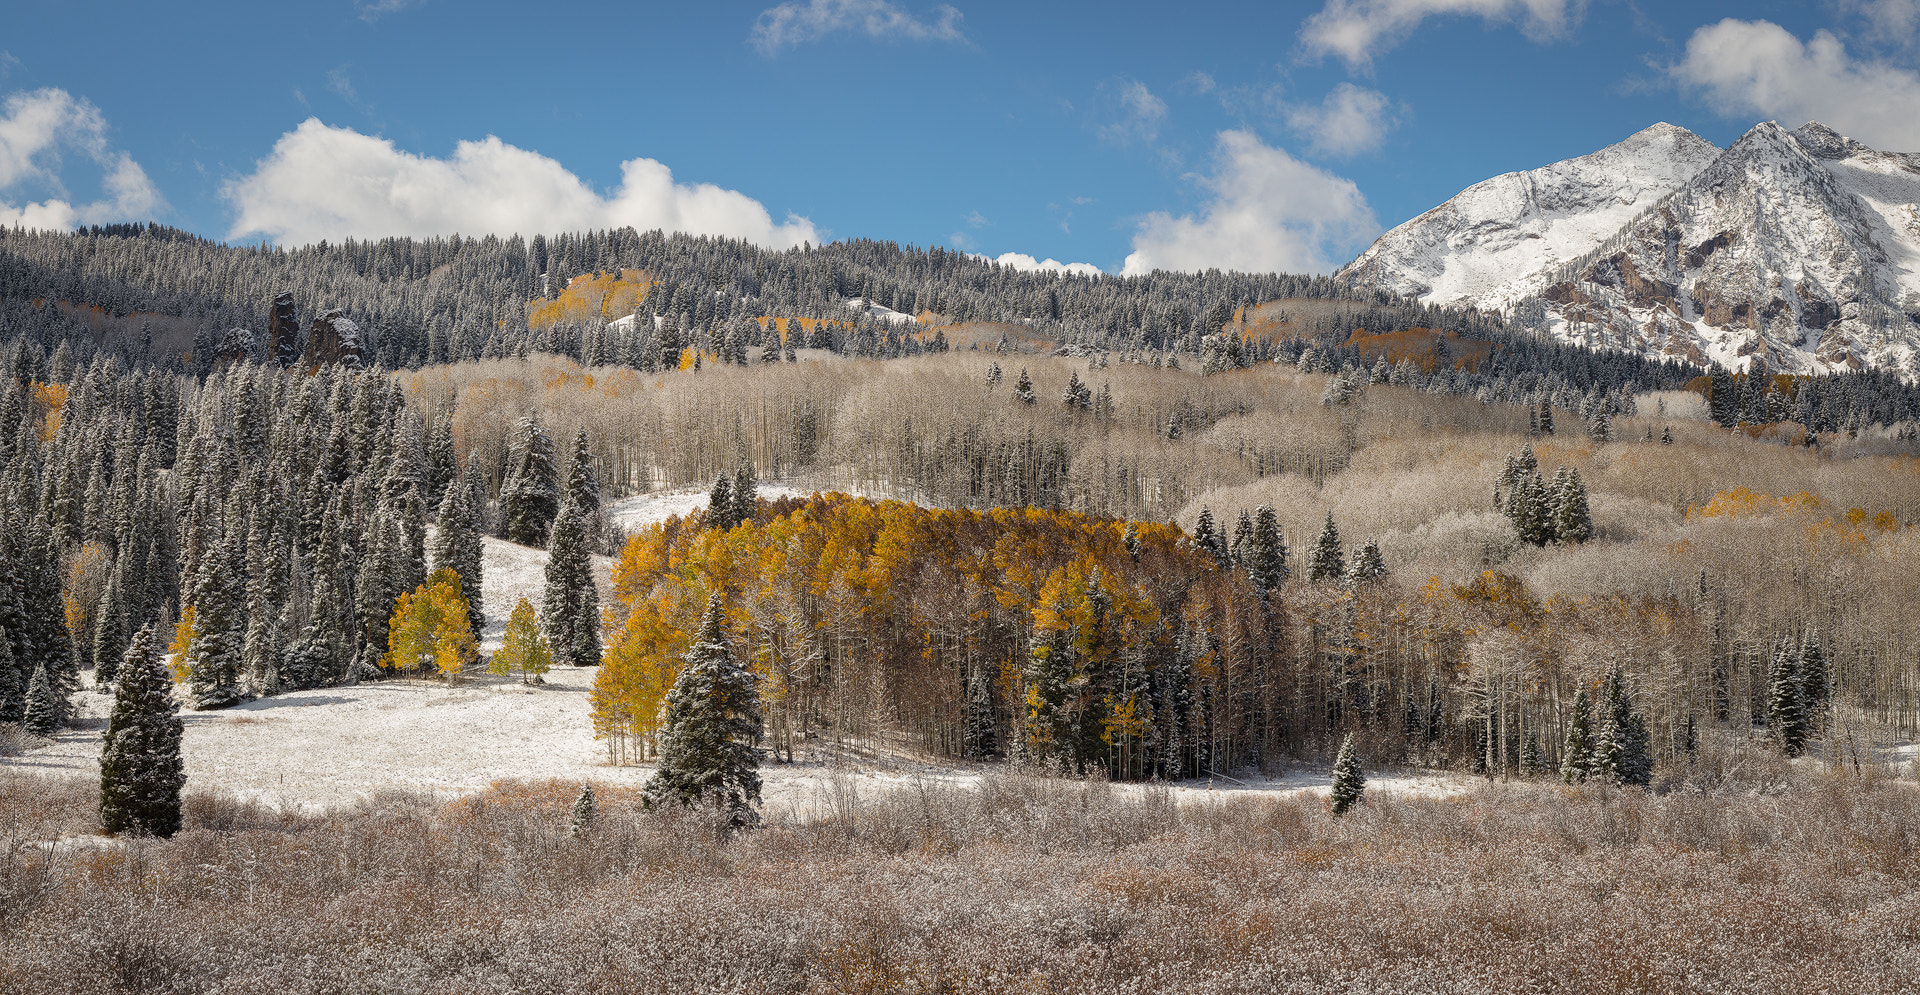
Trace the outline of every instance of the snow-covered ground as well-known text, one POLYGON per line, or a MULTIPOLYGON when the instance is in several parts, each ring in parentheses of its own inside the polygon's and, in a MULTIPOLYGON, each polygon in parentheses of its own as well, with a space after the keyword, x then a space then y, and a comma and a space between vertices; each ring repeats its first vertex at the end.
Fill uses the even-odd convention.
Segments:
MULTIPOLYGON (((346 805, 397 790, 453 796, 475 792, 500 779, 557 780, 638 786, 653 772, 650 766, 612 767, 604 745, 593 738, 589 696, 596 670, 557 667, 540 687, 478 671, 452 686, 438 680, 391 680, 288 693, 213 712, 186 712, 185 759, 189 790, 212 790, 287 808, 322 809, 346 805)), ((826 813, 847 790, 861 796, 928 783, 975 785, 990 765, 925 761, 904 755, 850 754, 791 765, 764 766, 766 814, 806 817, 826 813)), ((497 649, 506 619, 520 596, 540 604, 547 553, 487 537, 484 546, 485 652, 497 649)), ((82 709, 79 727, 60 731, 49 747, 0 761, 0 765, 50 775, 95 777, 111 698, 90 689, 76 697, 82 709)), ((1181 799, 1329 790, 1329 773, 1315 765, 1269 778, 1240 776, 1174 785, 1181 799)), ((705 506, 706 492, 683 491, 630 498, 606 506, 613 520, 629 530, 705 506)), ((1368 790, 1437 795, 1473 789, 1474 779, 1411 773, 1373 775, 1368 790)), ((766 499, 803 494, 791 487, 767 486, 759 491, 766 499)), ((612 560, 598 557, 603 583, 612 560)))

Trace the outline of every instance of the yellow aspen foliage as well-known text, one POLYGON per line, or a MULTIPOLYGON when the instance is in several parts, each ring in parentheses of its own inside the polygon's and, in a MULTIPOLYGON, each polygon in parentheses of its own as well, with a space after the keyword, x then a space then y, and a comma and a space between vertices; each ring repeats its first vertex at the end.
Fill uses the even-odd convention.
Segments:
POLYGON ((493 655, 489 662, 489 672, 506 677, 518 669, 524 684, 544 683, 541 676, 551 669, 553 660, 552 650, 540 629, 534 608, 526 597, 520 597, 504 631, 502 648, 493 655))
POLYGON ((477 644, 468 619, 468 606, 458 575, 449 568, 442 568, 431 576, 428 583, 399 596, 389 627, 389 651, 382 660, 383 665, 403 674, 419 673, 430 666, 453 682, 469 664, 478 660, 477 644))
POLYGON ((170 673, 175 683, 184 683, 191 675, 191 653, 197 634, 195 621, 196 611, 195 606, 189 602, 182 610, 180 619, 176 627, 175 635, 168 648, 168 665, 170 673))

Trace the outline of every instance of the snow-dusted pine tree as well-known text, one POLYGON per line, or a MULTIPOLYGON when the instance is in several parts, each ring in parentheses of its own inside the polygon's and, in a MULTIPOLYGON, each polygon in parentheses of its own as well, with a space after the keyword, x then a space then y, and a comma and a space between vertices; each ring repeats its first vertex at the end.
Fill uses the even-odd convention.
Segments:
POLYGON ((1788 639, 1781 639, 1776 645, 1769 674, 1767 716, 1771 734, 1783 752, 1789 757, 1797 757, 1803 751, 1808 732, 1797 648, 1788 639))
POLYGON ((151 625, 137 632, 119 667, 114 708, 105 736, 101 758, 100 816, 103 827, 110 833, 128 832, 165 838, 177 833, 181 823, 180 793, 185 781, 181 751, 183 724, 172 696, 173 686, 155 646, 151 625))
POLYGON ((1329 511, 1324 526, 1308 556, 1307 571, 1310 583, 1325 580, 1342 580, 1345 574, 1345 555, 1340 534, 1329 511))
POLYGON ((583 837, 589 834, 598 816, 596 797, 591 784, 586 784, 571 808, 569 824, 569 836, 583 837))
POLYGON ((684 665, 666 698, 659 766, 644 790, 649 805, 673 801, 685 806, 708 805, 725 814, 735 829, 754 824, 761 789, 756 742, 763 730, 757 677, 739 664, 727 642, 719 596, 710 598, 697 638, 684 657, 684 665))
POLYGON ((1342 815, 1362 799, 1366 780, 1354 747, 1352 735, 1348 734, 1344 739, 1335 760, 1332 776, 1332 813, 1336 816, 1342 815))
POLYGON ((576 666, 597 666, 601 661, 600 614, 585 518, 582 511, 569 503, 554 521, 548 544, 549 556, 545 571, 546 588, 542 609, 546 634, 558 662, 576 666))
POLYGON ((1569 721, 1567 734, 1563 745, 1561 775, 1564 784, 1574 784, 1584 782, 1593 771, 1595 746, 1591 722, 1591 706, 1586 688, 1581 688, 1577 693, 1569 721))

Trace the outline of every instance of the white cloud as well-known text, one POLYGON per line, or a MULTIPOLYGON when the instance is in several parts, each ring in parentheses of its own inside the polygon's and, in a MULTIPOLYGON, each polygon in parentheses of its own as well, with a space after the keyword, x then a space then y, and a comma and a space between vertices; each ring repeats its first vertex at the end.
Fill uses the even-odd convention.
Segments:
POLYGON ((37 187, 49 195, 43 200, 18 205, 0 198, 0 225, 48 229, 70 228, 76 225, 149 218, 165 205, 143 169, 125 152, 112 149, 106 140, 107 123, 97 107, 60 89, 50 88, 8 95, 0 112, 0 197, 18 186, 37 187), (103 199, 83 204, 72 204, 62 179, 63 155, 65 150, 77 150, 100 169, 103 199))
POLYGON ((1355 183, 1295 159, 1283 149, 1267 147, 1251 132, 1229 129, 1218 134, 1215 175, 1200 180, 1213 194, 1198 217, 1154 212, 1141 221, 1122 272, 1126 275, 1143 275, 1157 269, 1192 271, 1213 268, 1251 272, 1325 272, 1363 246, 1381 229, 1355 183))
POLYGON ((1196 70, 1181 80, 1179 86, 1180 90, 1189 95, 1204 95, 1217 89, 1217 83, 1212 75, 1204 71, 1196 70))
POLYGON ((1698 93, 1718 112, 1731 117, 1765 117, 1779 119, 1790 128, 1814 119, 1874 147, 1891 151, 1920 151, 1920 74, 1887 63, 1851 58, 1839 38, 1822 29, 1806 43, 1772 22, 1729 19, 1697 29, 1687 43, 1685 57, 1668 71, 1683 88, 1698 93))
POLYGON ((875 39, 900 39, 912 41, 942 41, 965 42, 965 34, 960 30, 961 12, 949 5, 941 4, 932 9, 932 20, 923 20, 890 0, 808 0, 804 3, 795 0, 765 10, 758 16, 748 41, 769 56, 784 47, 796 46, 838 32, 863 33, 875 39))
POLYGON ((1117 86, 1106 85, 1101 88, 1114 105, 1114 120, 1099 127, 1099 133, 1103 139, 1122 145, 1137 143, 1150 144, 1158 137, 1159 128, 1168 115, 1169 109, 1165 102, 1153 94, 1144 83, 1128 79, 1117 86))
POLYGON ((386 15, 411 7, 425 0, 356 0, 354 5, 359 12, 360 19, 369 23, 374 22, 386 15))
POLYGON ((1516 21, 1530 38, 1542 40, 1563 36, 1584 8, 1585 0, 1328 0, 1324 8, 1307 19, 1299 33, 1305 48, 1315 55, 1337 54, 1351 66, 1369 65, 1374 57, 1407 38, 1428 17, 1447 15, 1477 16, 1495 25, 1516 21))
POLYGON ((1920 32, 1920 0, 1842 0, 1841 7, 1845 12, 1857 14, 1866 19, 1877 33, 1878 40, 1897 45, 1912 46, 1915 42, 1915 35, 1920 32))
POLYGON ((621 186, 603 197, 553 159, 506 144, 495 137, 458 143, 451 158, 437 159, 398 151, 390 141, 327 125, 311 117, 281 138, 250 175, 228 182, 223 193, 238 210, 228 238, 260 234, 282 244, 302 244, 324 239, 410 235, 552 232, 623 226, 735 237, 777 248, 820 239, 811 221, 793 215, 776 225, 763 205, 744 194, 709 184, 676 184, 667 165, 641 157, 623 162, 621 186))
POLYGON ((1286 112, 1288 125, 1309 138, 1311 151, 1323 155, 1343 157, 1377 149, 1388 132, 1397 126, 1399 114, 1393 102, 1381 92, 1343 82, 1334 88, 1320 105, 1300 105, 1289 107, 1286 112))
MULTIPOLYGON (((1014 252, 1007 252, 991 259, 1000 265, 1024 272, 1051 272, 1082 276, 1090 278, 1100 276, 1104 273, 1099 267, 1085 263, 1063 263, 1051 258, 1040 260, 1031 255, 1014 252)), ((983 255, 976 257, 984 260, 990 258, 983 255)))

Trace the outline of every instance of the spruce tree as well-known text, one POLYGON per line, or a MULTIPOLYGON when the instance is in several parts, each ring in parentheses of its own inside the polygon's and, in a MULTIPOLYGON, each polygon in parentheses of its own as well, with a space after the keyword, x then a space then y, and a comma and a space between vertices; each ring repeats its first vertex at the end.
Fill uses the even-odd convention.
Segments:
POLYGON ((101 758, 100 816, 103 828, 112 834, 125 832, 166 838, 177 832, 181 824, 181 790, 185 781, 181 749, 184 728, 174 701, 172 684, 154 644, 153 627, 145 626, 136 634, 119 667, 114 708, 105 736, 101 758))
POLYGON ((1269 505, 1261 505, 1255 512, 1252 532, 1246 557, 1249 576, 1261 591, 1270 592, 1279 588, 1289 577, 1288 551, 1279 527, 1274 509, 1269 505))
POLYGON ((751 464, 743 462, 734 477, 732 492, 732 513, 731 518, 733 525, 755 522, 758 514, 758 486, 756 474, 751 464))
POLYGON ((1308 581, 1341 580, 1345 575, 1345 555, 1340 534, 1329 511, 1323 529, 1309 554, 1307 567, 1308 581))
POLYGON ((1800 646, 1799 667, 1801 694, 1808 724, 1811 730, 1818 730, 1820 717, 1824 712, 1831 698, 1831 678, 1825 655, 1817 632, 1810 628, 1805 632, 1800 646))
POLYGON ((732 480, 724 473, 717 477, 709 495, 706 522, 709 527, 723 531, 729 531, 736 523, 733 518, 736 509, 732 497, 732 480))
POLYGON ((1032 382, 1027 370, 1023 368, 1013 390, 1013 396, 1019 402, 1030 405, 1035 404, 1037 399, 1032 382))
POLYGON ((585 784, 571 809, 569 824, 569 836, 583 837, 589 834, 598 816, 596 797, 592 787, 585 784))
POLYGON ((1808 734, 1808 727, 1797 648, 1788 639, 1781 639, 1776 644, 1769 675, 1767 709, 1767 715, 1770 732, 1783 753, 1789 757, 1797 757, 1802 753, 1808 734))
POLYGON ((568 504, 555 520, 549 541, 549 557, 545 572, 546 586, 542 609, 546 634, 558 662, 575 666, 597 666, 601 660, 598 600, 584 518, 580 510, 568 504))
POLYGON ((104 693, 111 691, 119 663, 127 648, 127 613, 120 580, 122 572, 117 566, 96 607, 91 653, 95 668, 96 689, 104 693))
POLYGON ((1225 538, 1216 527, 1210 508, 1203 507, 1197 520, 1194 533, 1194 542, 1195 548, 1211 556, 1218 566, 1227 567, 1231 562, 1225 538))
POLYGON ((744 827, 758 820, 754 808, 760 800, 761 784, 755 743, 763 731, 756 675, 739 665, 722 630, 723 617, 718 595, 710 599, 699 632, 666 699, 659 766, 644 790, 649 805, 671 801, 687 806, 706 804, 725 814, 731 827, 744 827))
POLYGON ((1576 695, 1562 751, 1561 775, 1563 782, 1570 785, 1584 782, 1594 770, 1595 745, 1591 721, 1591 705, 1587 690, 1582 687, 1576 695))
POLYGON ((1584 543, 1593 536, 1593 525, 1585 486, 1576 469, 1563 467, 1556 475, 1550 501, 1553 541, 1568 545, 1584 543))
POLYGON ((1644 718, 1634 710, 1632 696, 1622 669, 1616 666, 1610 674, 1606 685, 1605 706, 1599 731, 1594 739, 1592 773, 1619 785, 1644 787, 1651 783, 1652 765, 1651 743, 1644 718))
POLYGON ((1335 816, 1340 816, 1362 800, 1366 779, 1362 771, 1354 746, 1351 733, 1344 738, 1333 767, 1331 796, 1332 812, 1335 816))
POLYGON ((526 418, 519 421, 508 475, 500 493, 500 507, 509 541, 536 548, 544 541, 560 506, 560 483, 552 441, 536 419, 526 418))
POLYGON ((1347 578, 1352 582, 1358 584, 1384 579, 1387 574, 1387 568, 1382 554, 1376 542, 1369 540, 1355 551, 1351 568, 1347 578))
POLYGON ((471 479, 455 480, 446 489, 438 511, 431 552, 432 569, 451 569, 459 579, 469 607, 469 625, 476 634, 484 630, 485 618, 482 606, 483 560, 483 542, 479 527, 479 512, 471 479))
POLYGON ((29 677, 22 675, 17 668, 11 641, 4 626, 0 626, 0 723, 17 723, 23 721, 27 694, 29 687, 29 677))
POLYGON ((566 487, 566 498, 591 519, 597 518, 601 505, 600 485, 593 464, 593 459, 586 430, 582 427, 575 437, 568 473, 566 487))
POLYGON ((220 539, 207 554, 196 577, 188 603, 195 609, 195 634, 188 652, 190 707, 199 710, 223 708, 238 703, 245 696, 240 684, 246 626, 244 592, 241 587, 245 577, 244 546, 237 526, 220 539))
POLYGON ((36 667, 29 682, 25 702, 23 725, 27 732, 40 736, 51 736, 64 720, 68 710, 66 698, 60 691, 57 678, 49 674, 45 661, 41 660, 36 667))

